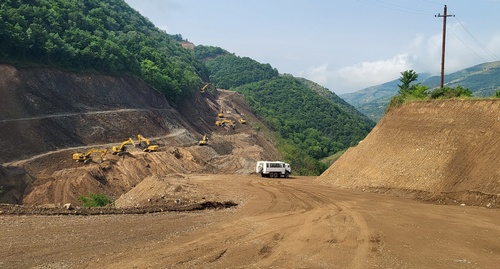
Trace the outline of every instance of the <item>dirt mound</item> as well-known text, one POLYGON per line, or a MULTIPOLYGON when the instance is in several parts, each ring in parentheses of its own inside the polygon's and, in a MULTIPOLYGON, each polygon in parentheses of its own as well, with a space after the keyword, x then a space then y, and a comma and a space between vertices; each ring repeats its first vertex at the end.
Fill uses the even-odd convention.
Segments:
POLYGON ((337 186, 410 196, 441 203, 463 203, 493 207, 500 207, 500 142, 500 100, 446 100, 430 102, 414 102, 392 111, 384 117, 366 138, 355 147, 348 150, 345 154, 317 179, 318 182, 337 186))
MULTIPOLYGON (((202 94, 196 89, 192 95, 184 100, 175 108, 170 105, 165 97, 140 80, 132 77, 120 77, 92 74, 76 74, 59 70, 39 68, 19 68, 9 65, 0 65, 0 96, 5 105, 0 108, 0 168, 1 202, 29 205, 77 203, 79 196, 94 193, 105 194, 114 200, 139 186, 144 189, 152 189, 158 181, 152 178, 164 179, 173 174, 213 173, 218 174, 251 173, 257 159, 276 159, 278 154, 268 133, 258 119, 250 113, 241 96, 233 92, 221 90, 210 91, 202 94), (125 154, 119 156, 110 154, 111 148, 130 138, 137 141, 137 134, 141 134, 160 147, 157 152, 146 153, 130 144, 125 154), (95 156, 90 164, 72 161, 72 153, 82 153, 91 148, 108 149, 108 153, 102 158, 95 156), (225 118, 235 121, 234 127, 214 125, 222 105, 225 118), (207 146, 198 146, 198 142, 206 134, 210 140, 207 146), (238 120, 243 117, 247 117, 247 124, 240 124, 238 120)), ((144 194, 129 203, 134 205, 154 198, 156 191, 144 194)), ((193 191, 186 187, 183 194, 186 200, 193 191)), ((174 182, 167 183, 179 185, 182 178, 174 178, 174 182)))

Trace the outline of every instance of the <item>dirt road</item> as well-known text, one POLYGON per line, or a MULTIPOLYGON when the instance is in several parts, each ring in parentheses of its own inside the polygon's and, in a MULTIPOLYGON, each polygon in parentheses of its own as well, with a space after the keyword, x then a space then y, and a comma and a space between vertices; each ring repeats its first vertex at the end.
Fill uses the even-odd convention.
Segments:
POLYGON ((476 207, 435 205, 378 194, 339 189, 313 183, 313 178, 299 177, 288 179, 264 179, 254 175, 190 175, 188 179, 209 197, 237 202, 239 206, 230 209, 198 212, 174 213, 160 213, 140 215, 65 216, 12 216, 0 215, 0 268, 6 268, 496 268, 500 262, 500 215, 498 210, 476 207))

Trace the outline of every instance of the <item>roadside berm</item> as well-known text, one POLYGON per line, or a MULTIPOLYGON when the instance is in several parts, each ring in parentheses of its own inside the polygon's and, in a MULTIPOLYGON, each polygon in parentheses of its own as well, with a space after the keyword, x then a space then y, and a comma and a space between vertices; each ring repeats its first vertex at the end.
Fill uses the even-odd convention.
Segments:
POLYGON ((500 99, 488 100, 447 100, 427 102, 412 102, 387 113, 367 137, 356 146, 350 149, 315 181, 315 182, 346 188, 385 193, 418 198, 436 203, 470 205, 490 207, 500 207, 500 99))

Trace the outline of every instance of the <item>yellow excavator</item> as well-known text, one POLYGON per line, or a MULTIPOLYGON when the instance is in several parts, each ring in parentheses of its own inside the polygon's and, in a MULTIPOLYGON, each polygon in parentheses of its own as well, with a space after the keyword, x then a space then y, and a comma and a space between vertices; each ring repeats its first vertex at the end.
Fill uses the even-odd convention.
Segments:
POLYGON ((239 121, 241 124, 246 124, 246 119, 244 118, 240 118, 239 121))
POLYGON ((218 115, 219 118, 224 118, 224 115, 222 107, 221 107, 219 112, 218 115))
POLYGON ((138 145, 142 147, 142 143, 143 141, 145 145, 143 150, 144 152, 148 152, 157 151, 159 146, 157 145, 151 145, 150 140, 144 137, 140 134, 138 134, 138 145))
POLYGON ((101 161, 107 152, 107 149, 97 149, 93 148, 88 150, 84 153, 75 153, 72 155, 72 159, 77 161, 79 162, 83 162, 86 164, 92 161, 92 159, 91 154, 97 152, 101 152, 101 161))
POLYGON ((218 126, 225 126, 223 125, 227 123, 230 124, 232 126, 236 125, 235 124, 233 120, 227 119, 222 119, 224 120, 219 120, 214 123, 218 126))
POLYGON ((201 88, 200 92, 202 93, 206 93, 205 92, 209 85, 209 83, 205 83, 205 85, 201 88))
POLYGON ((135 147, 135 143, 132 138, 129 138, 129 139, 123 142, 122 142, 120 146, 113 146, 112 149, 112 153, 113 155, 120 154, 126 151, 126 147, 124 147, 128 144, 133 144, 135 147))
POLYGON ((207 145, 208 143, 208 138, 206 134, 203 136, 203 139, 199 141, 198 145, 203 146, 203 145, 207 145))

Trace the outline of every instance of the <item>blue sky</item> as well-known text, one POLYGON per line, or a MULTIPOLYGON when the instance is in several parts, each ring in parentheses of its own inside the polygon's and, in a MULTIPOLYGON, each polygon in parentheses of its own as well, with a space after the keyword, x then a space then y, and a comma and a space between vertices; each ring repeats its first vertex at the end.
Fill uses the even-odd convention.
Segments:
POLYGON ((430 0, 348 0, 344 1, 328 0, 196 0, 124 0, 133 8, 169 34, 179 34, 196 45, 207 45, 220 47, 241 57, 249 57, 262 63, 269 63, 280 72, 309 79, 339 94, 351 92, 399 78, 402 71, 412 69, 418 72, 429 72, 439 76, 441 61, 441 47, 443 19, 434 16, 443 13, 444 4, 448 6, 448 13, 456 16, 447 18, 447 24, 445 73, 449 73, 481 63, 500 60, 500 0, 454 0, 450 1, 430 0))

